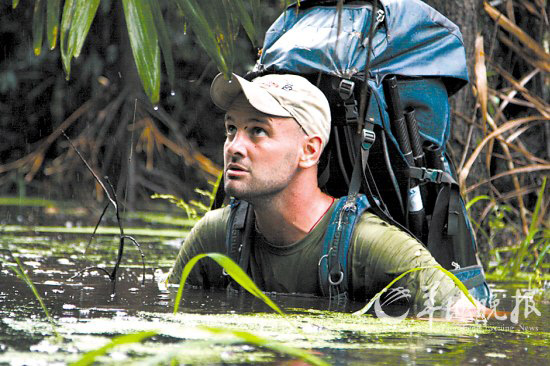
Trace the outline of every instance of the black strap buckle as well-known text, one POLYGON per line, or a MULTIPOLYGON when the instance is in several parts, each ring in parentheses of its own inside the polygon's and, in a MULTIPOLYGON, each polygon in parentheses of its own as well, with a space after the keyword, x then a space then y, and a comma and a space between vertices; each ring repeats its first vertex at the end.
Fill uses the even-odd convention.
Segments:
POLYGON ((345 101, 349 99, 353 96, 353 94, 355 83, 352 81, 348 79, 341 79, 338 89, 339 97, 340 95, 341 99, 345 101))
POLYGON ((410 167, 409 169, 410 173, 410 177, 418 180, 422 182, 430 182, 438 184, 442 182, 443 171, 435 169, 430 169, 423 167, 410 167))
POLYGON ((356 125, 358 121, 358 114, 357 101, 353 98, 352 98, 345 101, 344 102, 346 125, 356 125))
POLYGON ((369 129, 364 128, 366 129, 363 129, 363 136, 362 143, 361 145, 364 150, 369 150, 372 146, 374 143, 376 139, 376 135, 374 131, 369 129))

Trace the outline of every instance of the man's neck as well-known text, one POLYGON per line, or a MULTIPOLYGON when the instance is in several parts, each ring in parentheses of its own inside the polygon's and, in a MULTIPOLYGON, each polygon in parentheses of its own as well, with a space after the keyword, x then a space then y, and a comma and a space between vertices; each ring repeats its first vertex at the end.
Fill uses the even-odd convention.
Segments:
POLYGON ((277 245, 288 245, 303 239, 320 220, 321 217, 327 212, 333 201, 333 198, 325 194, 317 187, 307 192, 294 193, 290 191, 286 191, 268 200, 261 200, 253 202, 257 228, 264 237, 270 242, 277 245))

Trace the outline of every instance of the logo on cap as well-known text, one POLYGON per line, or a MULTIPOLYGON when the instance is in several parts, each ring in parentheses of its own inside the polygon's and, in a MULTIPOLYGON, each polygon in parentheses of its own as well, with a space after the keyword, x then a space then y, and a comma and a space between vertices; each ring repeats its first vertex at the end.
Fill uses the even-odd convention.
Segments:
POLYGON ((273 81, 264 81, 266 82, 262 82, 262 85, 267 88, 274 88, 281 89, 287 91, 289 91, 293 90, 293 84, 287 82, 286 84, 281 87, 277 82, 273 81))

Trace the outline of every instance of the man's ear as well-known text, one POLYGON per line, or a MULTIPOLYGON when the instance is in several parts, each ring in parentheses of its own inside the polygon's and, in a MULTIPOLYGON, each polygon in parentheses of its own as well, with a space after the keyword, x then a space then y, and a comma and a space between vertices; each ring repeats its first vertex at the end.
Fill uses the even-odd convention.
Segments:
POLYGON ((298 165, 303 168, 309 168, 316 165, 320 158, 322 151, 322 139, 318 136, 305 136, 305 140, 303 146, 302 156, 298 165))

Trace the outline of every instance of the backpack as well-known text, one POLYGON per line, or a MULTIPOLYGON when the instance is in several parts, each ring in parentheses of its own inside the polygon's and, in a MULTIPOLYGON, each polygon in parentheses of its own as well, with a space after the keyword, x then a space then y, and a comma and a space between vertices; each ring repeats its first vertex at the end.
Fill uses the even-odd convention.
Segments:
MULTIPOLYGON (((301 0, 299 6, 292 5, 275 21, 267 31, 261 55, 248 79, 270 73, 293 73, 306 77, 323 91, 331 105, 332 127, 330 139, 319 164, 319 185, 327 193, 341 198, 330 222, 319 258, 319 281, 323 295, 347 297, 350 270, 347 264, 348 249, 355 223, 367 208, 386 221, 408 232, 424 244, 441 265, 455 274, 479 301, 489 305, 491 294, 477 255, 477 246, 459 189, 453 164, 446 152, 445 145, 449 137, 451 121, 449 97, 468 83, 466 58, 461 34, 459 28, 435 10, 419 0, 344 1, 340 9, 335 0, 301 0)), ((253 213, 247 203, 233 200, 226 241, 228 254, 247 271, 253 213)), ((224 193, 219 191, 213 207, 219 207, 224 193)))

